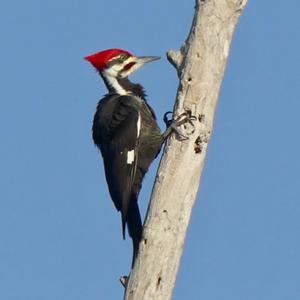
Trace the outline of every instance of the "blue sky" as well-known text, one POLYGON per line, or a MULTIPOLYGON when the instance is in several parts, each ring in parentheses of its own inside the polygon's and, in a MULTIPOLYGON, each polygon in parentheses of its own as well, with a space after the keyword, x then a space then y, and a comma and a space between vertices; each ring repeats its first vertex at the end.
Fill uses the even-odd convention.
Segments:
MULTIPOLYGON (((164 112, 172 108, 178 82, 174 71, 163 55, 170 48, 178 48, 187 35, 193 13, 194 1, 119 1, 45 1, 30 0, 26 1, 7 1, 1 5, 0 18, 1 51, 0 60, 0 134, 1 138, 0 201, 0 300, 65 300, 122 299, 123 290, 118 281, 119 276, 127 273, 130 265, 131 245, 129 240, 122 241, 120 219, 109 197, 104 179, 101 159, 91 140, 91 122, 97 101, 106 92, 95 71, 82 59, 86 55, 105 48, 120 47, 139 55, 162 55, 162 60, 146 66, 131 78, 144 84, 149 96, 149 101, 161 121, 164 112)), ((299 177, 300 169, 299 152, 300 71, 299 1, 250 1, 240 20, 234 38, 218 104, 214 127, 201 184, 188 233, 173 299, 205 300, 300 300, 300 182, 299 177)), ((140 198, 141 209, 145 211, 158 159, 147 175, 140 198)))

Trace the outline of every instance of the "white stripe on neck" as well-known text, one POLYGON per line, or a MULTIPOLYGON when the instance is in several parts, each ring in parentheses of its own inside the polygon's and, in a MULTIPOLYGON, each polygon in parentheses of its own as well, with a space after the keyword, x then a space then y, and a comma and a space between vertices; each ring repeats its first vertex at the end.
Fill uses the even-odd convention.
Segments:
POLYGON ((138 116, 137 127, 137 140, 139 138, 141 126, 141 116, 139 112, 138 116))
POLYGON ((107 74, 105 74, 105 78, 107 81, 107 82, 117 94, 123 95, 127 95, 128 93, 120 84, 117 79, 117 78, 114 77, 107 74))

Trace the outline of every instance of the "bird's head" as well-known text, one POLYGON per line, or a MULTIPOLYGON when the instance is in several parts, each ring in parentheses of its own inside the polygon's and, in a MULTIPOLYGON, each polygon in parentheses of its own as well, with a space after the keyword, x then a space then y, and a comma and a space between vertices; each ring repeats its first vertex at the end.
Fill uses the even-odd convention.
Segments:
POLYGON ((161 57, 155 56, 145 56, 139 57, 135 56, 129 52, 121 49, 109 49, 86 56, 84 59, 91 63, 96 69, 98 71, 105 77, 124 78, 128 76, 146 63, 159 59, 161 57))

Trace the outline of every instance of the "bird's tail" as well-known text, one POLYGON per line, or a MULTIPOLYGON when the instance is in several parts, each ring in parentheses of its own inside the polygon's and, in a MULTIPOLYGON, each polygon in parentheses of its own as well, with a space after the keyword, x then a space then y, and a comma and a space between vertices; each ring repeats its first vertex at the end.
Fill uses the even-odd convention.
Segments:
POLYGON ((127 216, 127 221, 128 231, 133 243, 133 247, 132 268, 133 266, 138 253, 139 248, 139 244, 141 240, 142 236, 142 223, 140 213, 136 199, 132 199, 132 200, 128 209, 127 216))

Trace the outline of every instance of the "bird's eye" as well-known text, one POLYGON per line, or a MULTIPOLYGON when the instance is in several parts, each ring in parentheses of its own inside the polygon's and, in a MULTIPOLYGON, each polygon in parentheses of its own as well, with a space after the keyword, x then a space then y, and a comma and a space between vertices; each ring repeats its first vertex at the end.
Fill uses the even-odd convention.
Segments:
POLYGON ((121 61, 125 61, 128 57, 128 55, 124 53, 122 54, 120 54, 119 58, 121 61))

